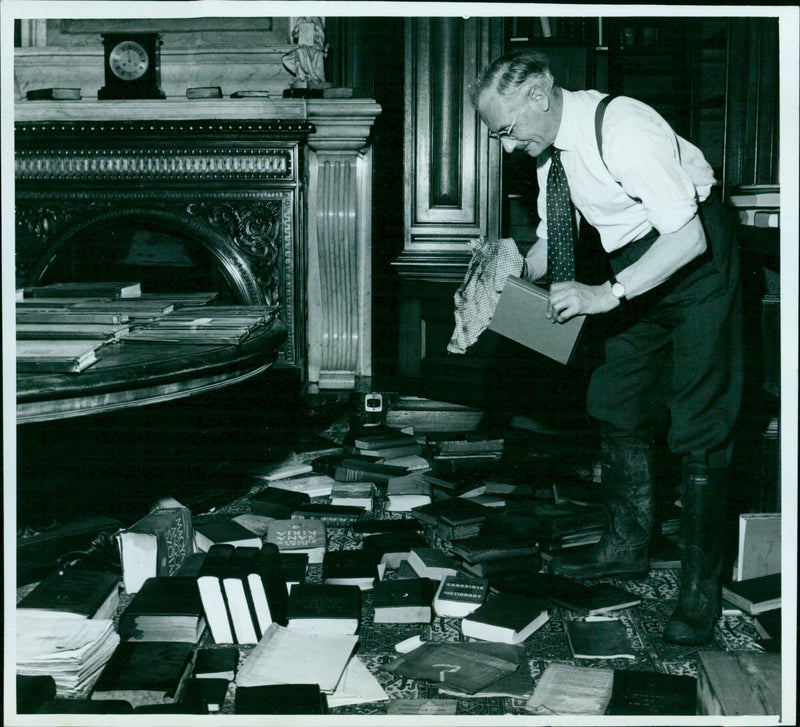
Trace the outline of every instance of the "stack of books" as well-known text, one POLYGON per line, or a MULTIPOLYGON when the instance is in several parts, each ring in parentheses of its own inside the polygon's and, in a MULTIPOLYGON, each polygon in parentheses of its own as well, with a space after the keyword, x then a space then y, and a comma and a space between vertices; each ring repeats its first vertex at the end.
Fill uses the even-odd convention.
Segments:
POLYGON ((452 497, 413 508, 410 514, 422 523, 435 535, 446 542, 454 541, 475 536, 480 532, 481 526, 490 511, 488 508, 467 498, 457 497, 452 497))
POLYGON ((374 426, 363 426, 355 430, 351 430, 345 438, 345 444, 349 445, 355 453, 378 460, 390 460, 414 455, 418 456, 423 453, 423 447, 413 435, 398 429, 384 425, 376 425, 374 426))
POLYGON ((459 560, 462 569, 478 577, 491 579, 497 576, 516 575, 522 578, 540 570, 542 562, 538 546, 534 541, 513 538, 497 534, 475 536, 454 542, 450 553, 459 560))

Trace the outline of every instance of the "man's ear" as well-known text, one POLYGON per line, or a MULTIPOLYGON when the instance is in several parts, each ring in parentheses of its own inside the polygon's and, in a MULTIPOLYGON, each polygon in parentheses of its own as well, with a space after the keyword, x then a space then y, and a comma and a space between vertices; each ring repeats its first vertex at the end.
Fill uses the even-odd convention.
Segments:
POLYGON ((549 110, 551 103, 550 94, 538 84, 534 84, 528 91, 531 103, 541 112, 546 112, 549 110))

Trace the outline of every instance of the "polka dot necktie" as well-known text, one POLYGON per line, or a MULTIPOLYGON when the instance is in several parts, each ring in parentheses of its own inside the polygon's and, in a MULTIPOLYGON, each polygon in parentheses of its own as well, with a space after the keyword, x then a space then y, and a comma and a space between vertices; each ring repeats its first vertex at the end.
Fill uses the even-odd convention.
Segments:
POLYGON ((575 216, 570 197, 568 182, 560 157, 560 150, 554 148, 552 152, 551 163, 547 179, 546 207, 548 235, 547 246, 547 264, 551 282, 561 282, 575 279, 575 216))

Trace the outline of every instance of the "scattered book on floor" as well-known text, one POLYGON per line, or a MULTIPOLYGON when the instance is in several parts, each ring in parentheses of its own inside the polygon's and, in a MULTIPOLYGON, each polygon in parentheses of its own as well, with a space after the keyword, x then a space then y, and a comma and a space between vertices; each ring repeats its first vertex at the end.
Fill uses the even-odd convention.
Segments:
POLYGON ((52 323, 17 323, 15 327, 16 340, 83 340, 114 341, 130 331, 130 327, 126 324, 115 324, 74 322, 52 323))
POLYGON ((513 645, 500 643, 476 642, 436 642, 428 641, 409 652, 402 654, 380 668, 410 679, 429 681, 446 688, 471 695, 485 688, 502 677, 517 670, 519 666, 519 653, 513 645))
POLYGON ((352 523, 349 529, 355 539, 361 540, 373 534, 377 534, 392 533, 401 531, 406 532, 420 532, 423 528, 422 524, 413 519, 407 518, 401 519, 362 519, 352 523))
POLYGON ((26 98, 28 101, 35 100, 81 100, 81 89, 69 87, 49 87, 51 88, 33 89, 26 91, 26 98))
POLYGON ((257 534, 249 530, 245 526, 231 518, 216 518, 201 522, 193 522, 195 546, 197 550, 206 552, 213 544, 230 544, 236 547, 253 547, 257 548, 261 546, 261 539, 257 534))
POLYGON ((331 491, 330 496, 330 504, 356 507, 371 511, 374 506, 374 502, 377 494, 375 485, 371 482, 336 482, 331 491))
POLYGON ((239 524, 258 537, 263 538, 267 533, 270 522, 274 519, 268 516, 255 514, 256 513, 248 512, 231 517, 231 521, 239 524))
POLYGON ((359 449, 370 450, 412 444, 417 444, 416 437, 403 430, 382 425, 368 427, 363 427, 350 431, 345 437, 345 443, 359 449))
POLYGON ((463 619, 461 623, 463 636, 484 640, 512 644, 521 643, 549 620, 548 604, 547 600, 505 593, 498 593, 489 596, 484 604, 463 619))
POLYGON ((347 634, 330 634, 308 633, 272 624, 253 650, 245 659, 236 678, 237 688, 273 684, 317 684, 322 692, 328 694, 334 691, 358 641, 358 636, 347 634))
POLYGON ((288 460, 254 470, 253 474, 271 483, 278 480, 302 475, 306 475, 313 471, 311 464, 301 461, 296 455, 292 455, 288 460))
POLYGON ((781 608, 781 573, 776 573, 771 575, 740 581, 733 581, 722 586, 722 597, 751 615, 756 615, 766 611, 781 608))
POLYGON ((224 679, 230 681, 234 679, 238 665, 239 657, 239 649, 230 645, 230 647, 202 647, 197 649, 194 666, 194 677, 199 678, 224 679))
POLYGON ((457 700, 436 698, 431 699, 418 698, 414 699, 393 699, 388 703, 386 715, 420 715, 424 716, 441 715, 455 715, 458 704, 457 700))
POLYGON ((412 548, 418 548, 427 547, 426 542, 417 530, 398 530, 393 532, 378 533, 364 537, 362 541, 362 550, 375 553, 378 558, 380 564, 390 569, 398 568, 401 560, 407 560, 412 548))
POLYGON ((639 596, 613 584, 603 582, 588 586, 570 579, 553 577, 552 582, 552 601, 556 604, 570 609, 581 615, 593 616, 624 609, 640 604, 642 600, 639 596))
POLYGON ((737 565, 734 580, 739 581, 770 575, 781 572, 781 513, 746 513, 739 516, 739 531, 737 565))
POLYGON ((593 616, 580 621, 574 620, 565 622, 568 642, 574 658, 583 659, 607 659, 624 658, 635 659, 635 654, 621 620, 599 616, 593 616))
POLYGON ((307 553, 288 551, 280 552, 280 558, 281 568, 285 581, 288 593, 292 586, 305 581, 309 563, 309 556, 307 553))
POLYGON ((425 437, 427 443, 437 455, 469 455, 502 453, 504 449, 504 438, 492 436, 479 431, 462 431, 460 432, 428 432, 425 437))
POLYGON ((651 716, 683 716, 696 714, 697 679, 692 676, 636 670, 625 670, 615 669, 611 697, 606 713, 610 715, 651 716))
POLYGON ((194 676, 188 683, 181 705, 187 713, 195 710, 201 714, 215 714, 221 711, 226 700, 231 681, 223 678, 198 678, 194 676))
POLYGON ((146 579, 155 576, 169 576, 174 574, 188 555, 194 552, 194 543, 191 513, 186 507, 177 507, 152 510, 132 526, 117 535, 122 566, 125 589, 128 594, 135 593, 146 579))
POLYGON ((373 592, 374 623, 430 623, 432 616, 432 610, 431 606, 437 583, 427 578, 406 579, 376 582, 373 592))
POLYGON ((440 581, 449 575, 458 575, 458 565, 455 559, 440 549, 430 547, 412 548, 408 559, 408 563, 420 577, 425 577, 440 581))
POLYGON ((760 613, 754 617, 756 630, 762 639, 772 639, 779 643, 781 639, 782 625, 782 609, 778 608, 760 613))
POLYGON ((249 497, 250 512, 278 519, 288 519, 297 508, 310 502, 310 497, 304 493, 269 487, 249 497))
POLYGON ((525 706, 532 714, 549 716, 558 715, 604 715, 611 697, 614 675, 613 669, 594 668, 554 662, 550 662, 542 674, 525 706))
POLYGON ((17 609, 15 614, 16 628, 16 674, 28 676, 52 676, 55 682, 57 696, 67 698, 82 698, 86 696, 98 672, 108 660, 120 641, 112 619, 86 619, 63 613, 39 611, 32 609, 17 609))
POLYGON ((538 555, 539 549, 535 542, 515 539, 499 534, 488 534, 460 540, 452 545, 451 553, 471 564, 507 558, 524 558, 538 555))
POLYGON ((697 680, 698 684, 697 697, 698 715, 719 715, 728 717, 774 715, 781 715, 782 690, 781 654, 749 651, 726 652, 722 651, 700 650, 698 654, 697 680))
POLYGON ((420 472, 412 472, 407 475, 395 478, 387 485, 385 511, 390 512, 407 512, 417 507, 431 503, 431 484, 424 480, 420 472))
POLYGON ((451 687, 440 687, 438 692, 466 698, 482 698, 509 697, 517 699, 526 699, 531 697, 533 686, 530 663, 524 654, 524 649, 523 645, 517 645, 519 664, 518 668, 470 695, 456 690, 451 687))
POLYGON ((264 715, 268 714, 287 715, 295 714, 299 715, 328 714, 329 710, 326 695, 322 693, 318 684, 282 684, 271 684, 248 686, 237 686, 235 695, 234 710, 235 714, 264 715))
POLYGON ((247 575, 247 588, 251 598, 255 614, 257 631, 260 638, 271 623, 287 624, 288 588, 286 581, 290 568, 284 568, 284 560, 275 544, 265 543, 249 563, 247 575))
POLYGON ((50 612, 60 612, 82 618, 110 619, 115 615, 119 600, 119 575, 108 572, 76 568, 70 568, 65 570, 56 570, 35 586, 17 605, 18 609, 35 609, 50 612))
POLYGON ((228 565, 235 550, 235 546, 224 544, 212 546, 206 554, 197 576, 197 584, 208 626, 216 644, 227 644, 234 643, 233 628, 227 604, 223 581, 228 569, 228 565))
POLYGON ((479 526, 491 510, 464 498, 458 497, 452 497, 433 502, 427 505, 416 507, 411 510, 411 515, 425 524, 434 526, 441 522, 451 526, 479 526))
POLYGON ((327 546, 327 531, 325 523, 317 519, 292 519, 273 520, 270 524, 264 541, 276 545, 281 553, 304 553, 308 555, 309 563, 321 563, 327 546))
POLYGON ((371 448, 369 449, 356 447, 354 451, 360 454, 382 461, 398 459, 410 456, 421 456, 424 447, 411 437, 410 443, 371 448))
POLYGON ((362 601, 361 589, 357 586, 313 583, 302 583, 292 587, 289 596, 287 610, 288 628, 314 634, 354 634, 358 631, 360 624, 362 601))
POLYGON ((135 298, 141 295, 141 284, 137 282, 64 282, 38 286, 29 286, 24 289, 24 297, 29 298, 89 298, 93 297, 114 298, 135 298))
POLYGON ((332 491, 333 486, 336 482, 333 478, 328 475, 315 475, 311 474, 275 480, 270 483, 270 487, 279 489, 283 489, 308 495, 309 498, 323 497, 330 496, 332 491))
POLYGON ((121 699, 129 702, 134 706, 178 702, 190 676, 193 651, 193 644, 177 642, 156 642, 122 641, 117 647, 101 673, 91 693, 91 699, 121 699))
POLYGON ((233 629, 233 635, 235 643, 242 644, 255 644, 261 636, 261 632, 253 598, 249 585, 249 576, 253 568, 254 559, 258 556, 259 548, 249 547, 236 547, 228 563, 227 569, 222 581, 226 601, 233 629))
POLYGON ((519 586, 524 586, 526 578, 541 571, 542 557, 537 553, 529 556, 515 556, 486 560, 474 563, 470 563, 465 561, 460 564, 462 570, 472 575, 482 578, 489 578, 492 582, 496 579, 511 578, 516 579, 519 586))
POLYGON ((376 580, 380 580, 380 574, 378 566, 380 558, 377 553, 369 550, 345 550, 329 551, 324 554, 322 566, 322 575, 323 583, 334 585, 356 585, 363 591, 371 590, 376 580))
POLYGON ((121 614, 119 620, 119 633, 122 640, 145 641, 176 641, 190 643, 197 643, 204 632, 206 624, 201 596, 197 584, 197 579, 190 576, 166 576, 147 579, 121 614))
POLYGON ((326 475, 333 477, 336 469, 339 466, 346 460, 368 463, 375 463, 374 458, 353 453, 341 451, 322 455, 312 459, 310 463, 314 472, 326 475))
POLYGON ((449 575, 442 580, 436 592, 433 603, 435 613, 439 616, 458 618, 464 618, 479 608, 486 600, 489 590, 489 583, 487 579, 476 578, 460 575, 449 575))
POLYGON ((101 341, 65 340, 17 340, 16 345, 16 368, 19 373, 62 373, 77 374, 85 370, 98 361, 97 351, 105 343, 101 341))
POLYGON ((417 454, 408 454, 410 455, 386 457, 383 461, 386 465, 405 468, 409 473, 418 472, 424 472, 430 470, 430 464, 424 456, 417 454))
POLYGON ((329 707, 333 708, 358 704, 389 701, 389 697, 379 682, 356 654, 350 659, 334 692, 328 696, 329 707))
POLYGON ((334 467, 333 478, 341 482, 355 482, 370 481, 381 487, 386 487, 392 478, 406 475, 409 471, 405 468, 388 465, 368 459, 345 458, 334 467))
POLYGON ((311 503, 300 507, 292 513, 292 518, 300 520, 317 520, 332 528, 342 528, 349 527, 365 513, 364 508, 347 505, 335 505, 327 503, 311 503))

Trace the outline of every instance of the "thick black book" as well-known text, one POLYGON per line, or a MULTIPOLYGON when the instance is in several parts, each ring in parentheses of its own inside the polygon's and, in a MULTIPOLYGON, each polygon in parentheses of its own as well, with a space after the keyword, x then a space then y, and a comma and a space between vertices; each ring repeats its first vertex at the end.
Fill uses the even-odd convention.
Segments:
POLYGON ((355 585, 364 590, 371 590, 375 580, 379 580, 378 563, 381 556, 372 550, 354 550, 345 550, 329 551, 324 554, 322 566, 322 575, 323 583, 337 585, 355 585))
POLYGON ((408 532, 420 532, 422 526, 420 522, 411 518, 404 518, 400 519, 367 519, 354 522, 351 526, 351 531, 355 538, 360 539, 364 539, 372 535, 376 535, 385 533, 408 532))
POLYGON ((239 658, 239 651, 237 647, 230 646, 217 648, 211 647, 204 647, 197 649, 194 666, 194 675, 198 678, 209 678, 233 680, 237 669, 239 658))
MULTIPOLYGON (((266 542, 251 562, 247 578, 247 584, 254 607, 259 636, 264 634, 271 622, 286 626, 286 611, 288 603, 288 593, 287 580, 288 568, 284 571, 283 558, 276 545, 266 542)), ((303 566, 303 576, 305 573, 305 566, 303 566)))
POLYGON ((606 711, 607 715, 652 716, 683 716, 696 714, 697 686, 697 679, 691 676, 617 669, 614 673, 611 699, 606 711))
POLYGON ((223 581, 227 572, 228 564, 235 550, 234 546, 227 544, 213 545, 206 554, 198 574, 197 583, 207 623, 215 643, 234 643, 233 627, 228 610, 223 581))
POLYGON ((383 487, 387 486, 390 480, 395 477, 399 477, 408 474, 408 468, 380 463, 370 459, 344 458, 335 468, 333 472, 334 479, 341 482, 372 482, 378 486, 383 487))
POLYGON ((54 571, 41 582, 17 604, 17 608, 36 609, 73 613, 90 618, 113 618, 119 600, 118 591, 121 576, 107 572, 73 568, 71 569, 54 571))
POLYGON ((120 616, 119 623, 120 638, 124 640, 147 641, 172 641, 196 643, 202 634, 205 627, 202 602, 196 578, 189 576, 165 576, 147 579, 120 616))
POLYGON ((187 686, 182 702, 186 705, 190 704, 195 708, 197 713, 204 713, 215 714, 220 712, 227 697, 230 680, 223 678, 192 678, 187 686))
POLYGON ((236 714, 328 714, 327 698, 325 694, 321 692, 317 684, 280 684, 282 685, 238 686, 236 692, 234 709, 236 714))
POLYGON ((140 705, 168 703, 178 701, 190 674, 193 649, 193 644, 180 642, 149 642, 121 641, 98 677, 91 695, 91 699, 121 699, 129 702, 135 707, 140 705))
POLYGON ((277 519, 288 519, 296 509, 310 502, 310 497, 305 493, 291 491, 273 487, 266 488, 250 497, 250 506, 251 512, 277 519))
POLYGON ((400 560, 407 559, 412 548, 419 548, 426 547, 427 543, 419 532, 415 530, 400 530, 396 532, 382 533, 370 535, 363 538, 362 545, 364 551, 371 552, 377 556, 378 560, 389 568, 394 568, 398 567, 400 560))
POLYGON ((280 552, 280 562, 287 589, 291 588, 291 585, 296 584, 303 583, 307 574, 309 561, 309 555, 306 553, 280 552))
POLYGON ((749 615, 756 615, 766 611, 773 610, 781 607, 781 573, 774 574, 740 581, 732 581, 722 587, 722 597, 746 611, 749 615))
POLYGON ((48 88, 27 90, 26 97, 27 101, 36 100, 81 100, 81 89, 68 87, 52 87, 48 88))
POLYGON ((374 623, 430 623, 432 616, 432 603, 438 584, 435 580, 425 578, 406 579, 376 582, 373 592, 374 623))
POLYGON ((600 583, 590 586, 586 586, 576 581, 564 578, 553 578, 552 583, 552 599, 555 604, 566 607, 582 615, 598 615, 631 607, 641 603, 641 597, 622 588, 609 583, 600 583))
POLYGON ((538 555, 539 550, 535 542, 510 538, 501 534, 491 534, 489 535, 481 535, 461 540, 453 544, 451 553, 471 564, 506 558, 521 558, 538 555))
POLYGON ((581 659, 598 659, 635 658, 635 654, 626 633, 624 626, 620 620, 595 616, 595 620, 577 621, 566 621, 566 627, 568 642, 574 657, 581 659))
POLYGON ((337 466, 341 465, 344 460, 353 460, 359 462, 370 463, 374 463, 374 457, 348 453, 344 452, 333 453, 320 456, 311 460, 311 465, 314 472, 327 475, 333 477, 337 466))
POLYGON ((336 505, 321 503, 310 503, 296 509, 292 514, 292 519, 305 519, 320 520, 330 527, 348 527, 364 514, 364 509, 360 507, 343 505, 336 505))
POLYGON ((426 524, 434 525, 440 522, 450 525, 468 525, 482 523, 491 509, 467 499, 459 497, 454 497, 436 501, 429 504, 416 507, 411 510, 411 515, 415 518, 426 524))
MULTIPOLYGON (((524 588, 526 584, 526 579, 537 574, 541 567, 542 557, 538 554, 527 556, 514 556, 489 560, 473 563, 464 562, 460 565, 464 571, 482 578, 488 578, 493 581, 497 581, 514 580, 518 588, 524 588)), ((515 590, 514 592, 523 592, 515 590)))
POLYGON ((521 643, 549 619, 548 600, 506 593, 499 593, 490 596, 484 604, 462 620, 462 631, 464 636, 491 641, 515 644, 521 643))
POLYGON ((338 585, 314 583, 302 583, 292 587, 290 592, 287 613, 289 627, 317 633, 354 634, 359 629, 362 603, 361 589, 354 585, 338 585))

